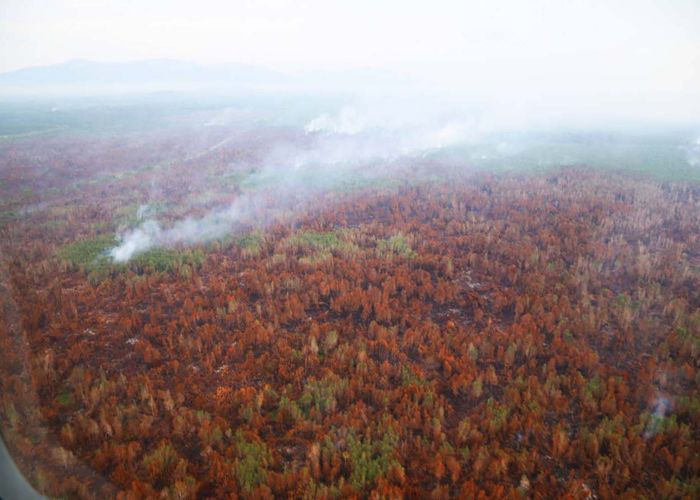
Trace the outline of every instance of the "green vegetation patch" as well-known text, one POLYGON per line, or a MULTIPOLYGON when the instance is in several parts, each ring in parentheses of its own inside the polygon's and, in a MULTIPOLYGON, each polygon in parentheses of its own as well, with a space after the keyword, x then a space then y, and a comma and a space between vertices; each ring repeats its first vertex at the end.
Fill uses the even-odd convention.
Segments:
POLYGON ((348 385, 347 379, 341 378, 333 375, 318 381, 310 381, 305 385, 304 390, 298 402, 301 409, 308 416, 312 408, 319 414, 333 413, 337 407, 337 397, 344 393, 348 385))
POLYGON ((263 235, 258 232, 253 232, 236 239, 235 244, 240 248, 243 255, 250 257, 258 256, 261 253, 263 245, 263 235))
POLYGON ((343 231, 315 232, 314 231, 300 231, 295 233, 282 242, 282 248, 286 251, 300 253, 305 255, 304 262, 312 263, 316 263, 330 258, 333 253, 344 256, 354 255, 359 249, 353 242, 348 240, 348 234, 343 231))
POLYGON ((472 144, 465 144, 437 151, 428 157, 460 166, 466 157, 472 167, 489 172, 533 173, 540 174, 566 166, 582 166, 601 170, 638 173, 665 181, 700 181, 700 169, 690 164, 687 153, 683 147, 690 139, 685 131, 627 133, 611 131, 590 134, 554 133, 531 135, 508 134, 472 144))
POLYGON ((389 427, 383 434, 381 439, 373 439, 368 436, 358 437, 354 429, 348 434, 347 443, 352 470, 350 482, 356 489, 361 490, 368 486, 374 485, 377 479, 385 476, 390 468, 398 463, 394 458, 394 451, 398 441, 398 434, 389 427))
POLYGON ((59 252, 59 256, 63 259, 68 261, 75 266, 87 268, 96 265, 98 261, 102 260, 109 261, 107 251, 118 243, 114 235, 110 234, 105 234, 90 239, 80 240, 65 246, 59 252))
POLYGON ((149 270, 157 272, 171 272, 181 260, 178 252, 172 249, 160 248, 155 248, 137 255, 129 262, 129 266, 138 273, 148 272, 149 270))
POLYGON ((291 236, 286 240, 285 245, 289 248, 323 250, 331 250, 338 247, 340 244, 340 240, 335 232, 325 232, 303 231, 302 232, 298 232, 291 236))
POLYGON ((177 272, 182 276, 187 277, 191 274, 192 270, 200 268, 205 260, 205 255, 201 249, 182 250, 163 248, 153 248, 136 256, 128 263, 120 265, 112 264, 115 267, 126 267, 138 274, 146 274, 155 272, 159 273, 164 272, 177 272))
POLYGON ((418 256, 417 254, 411 247, 409 239, 405 236, 401 234, 397 234, 387 239, 382 239, 377 242, 377 251, 380 257, 389 258, 396 256, 397 257, 412 259, 418 256))
POLYGON ((167 272, 176 272, 185 277, 190 276, 193 269, 200 268, 205 258, 203 251, 196 249, 183 251, 174 249, 160 248, 154 248, 138 255, 126 263, 115 263, 107 252, 119 243, 113 235, 109 234, 75 242, 67 245, 60 249, 58 253, 59 257, 85 272, 90 282, 95 285, 119 272, 131 271, 137 274, 143 274, 167 272))
POLYGON ((267 477, 266 467, 271 462, 271 453, 264 442, 255 441, 251 441, 245 438, 242 431, 239 428, 234 435, 234 442, 238 457, 235 462, 234 468, 236 477, 241 488, 246 492, 250 492, 258 486, 266 481, 267 477))

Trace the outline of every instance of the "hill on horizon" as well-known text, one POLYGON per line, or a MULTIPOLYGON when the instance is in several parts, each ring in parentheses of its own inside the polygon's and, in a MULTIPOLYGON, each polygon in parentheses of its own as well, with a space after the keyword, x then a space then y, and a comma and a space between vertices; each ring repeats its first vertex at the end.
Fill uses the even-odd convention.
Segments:
POLYGON ((292 73, 277 72, 261 65, 231 63, 227 64, 205 65, 182 60, 166 59, 156 59, 122 62, 103 62, 80 59, 76 59, 57 64, 22 68, 0 74, 0 92, 25 92, 50 90, 63 91, 138 89, 155 90, 171 90, 193 89, 197 90, 290 89, 294 90, 320 88, 339 90, 354 88, 405 85, 409 80, 402 75, 385 70, 362 69, 343 71, 303 71, 292 73))

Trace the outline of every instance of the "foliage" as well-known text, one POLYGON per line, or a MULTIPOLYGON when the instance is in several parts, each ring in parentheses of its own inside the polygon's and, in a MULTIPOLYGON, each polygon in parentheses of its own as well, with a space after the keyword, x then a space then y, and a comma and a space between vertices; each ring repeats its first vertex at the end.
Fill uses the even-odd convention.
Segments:
POLYGON ((373 440, 370 436, 360 437, 352 429, 347 438, 347 443, 352 471, 349 481, 356 489, 362 491, 369 485, 373 485, 380 478, 385 476, 391 466, 398 464, 394 458, 395 448, 398 442, 398 435, 390 428, 384 431, 381 439, 373 440))
POLYGON ((241 249, 243 256, 257 256, 261 253, 263 240, 261 233, 251 233, 238 238, 236 241, 237 246, 241 249))
POLYGON ((357 250, 356 246, 351 242, 346 241, 341 233, 333 231, 327 232, 305 231, 298 231, 292 235, 283 242, 282 247, 290 251, 311 254, 327 254, 335 252, 339 252, 342 254, 351 254, 357 250))
POLYGON ((171 272, 184 266, 190 266, 198 269, 202 264, 204 260, 204 254, 199 250, 194 250, 180 251, 171 249, 155 248, 137 255, 129 262, 128 267, 135 272, 139 273, 150 272, 171 272))
POLYGON ((200 268, 204 260, 204 255, 201 250, 178 250, 162 248, 154 248, 142 253, 138 254, 126 264, 115 263, 107 253, 118 243, 113 235, 103 235, 92 239, 81 240, 65 246, 60 249, 59 256, 76 267, 84 270, 90 282, 95 285, 115 274, 129 270, 138 274, 161 272, 171 272, 178 271, 182 274, 190 274, 192 268, 200 268))
POLYGON ((249 492, 266 480, 267 476, 266 467, 271 459, 270 453, 265 443, 247 440, 240 429, 234 436, 234 443, 238 457, 235 463, 235 473, 239 484, 244 491, 249 492))
POLYGON ((380 255, 385 257, 394 256, 411 259, 416 257, 418 255, 412 250, 407 237, 401 234, 397 234, 387 239, 382 239, 377 242, 377 249, 380 255))
POLYGON ((59 255, 76 267, 83 267, 89 270, 99 266, 101 262, 108 260, 107 251, 118 243, 113 234, 104 234, 93 238, 77 241, 61 248, 59 255))
POLYGON ((300 408, 308 415, 312 408, 319 414, 337 411, 337 398, 342 395, 346 389, 348 384, 347 380, 336 376, 331 376, 317 381, 312 380, 306 383, 304 390, 298 402, 300 408))

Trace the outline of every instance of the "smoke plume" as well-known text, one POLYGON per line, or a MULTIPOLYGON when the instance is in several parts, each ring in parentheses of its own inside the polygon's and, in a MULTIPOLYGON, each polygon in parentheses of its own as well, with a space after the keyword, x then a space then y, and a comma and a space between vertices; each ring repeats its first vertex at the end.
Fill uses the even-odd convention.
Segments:
MULTIPOLYGON (((165 227, 156 219, 146 219, 137 227, 122 234, 118 245, 109 252, 115 262, 126 262, 136 255, 155 247, 169 247, 194 244, 214 240, 230 234, 244 226, 261 226, 274 219, 279 212, 292 213, 302 207, 310 200, 337 188, 349 180, 359 178, 368 183, 391 174, 397 160, 416 156, 475 139, 479 133, 477 122, 465 120, 449 113, 448 109, 432 108, 419 113, 407 113, 402 105, 380 105, 376 102, 365 106, 346 106, 335 113, 323 113, 309 121, 291 138, 284 138, 269 146, 266 154, 258 163, 246 166, 255 172, 245 180, 247 184, 258 187, 243 193, 231 204, 214 210, 198 218, 188 217, 165 227)), ((138 212, 138 219, 142 219, 150 214, 148 205, 142 205, 138 212)))

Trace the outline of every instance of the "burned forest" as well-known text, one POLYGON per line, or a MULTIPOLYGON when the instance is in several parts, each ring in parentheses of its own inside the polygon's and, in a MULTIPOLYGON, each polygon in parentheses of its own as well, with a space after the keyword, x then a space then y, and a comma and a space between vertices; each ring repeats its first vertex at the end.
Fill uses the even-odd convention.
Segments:
MULTIPOLYGON (((21 471, 41 494, 62 498, 579 498, 698 498, 700 486, 700 188, 692 181, 575 164, 530 169, 497 171, 418 154, 363 161, 363 168, 327 170, 305 156, 308 168, 260 170, 273 143, 293 144, 304 153, 312 135, 280 126, 237 129, 213 127, 201 138, 179 128, 152 135, 50 135, 0 142, 1 331, 0 430, 21 471)), ((289 148, 277 148, 279 159, 289 156, 289 148)))

